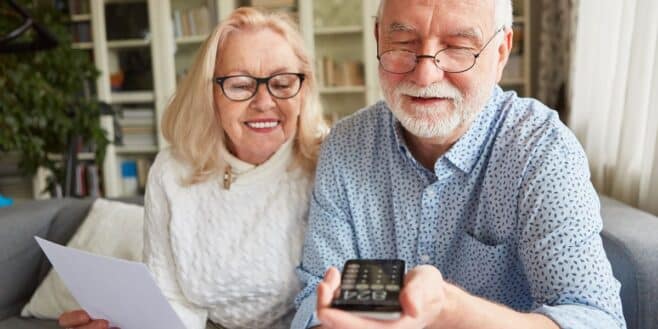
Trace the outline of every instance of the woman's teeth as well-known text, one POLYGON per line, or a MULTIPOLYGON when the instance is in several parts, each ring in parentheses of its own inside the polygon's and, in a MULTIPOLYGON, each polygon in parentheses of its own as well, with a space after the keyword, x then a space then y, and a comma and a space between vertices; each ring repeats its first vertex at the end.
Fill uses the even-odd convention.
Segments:
POLYGON ((258 129, 271 128, 275 127, 280 123, 277 121, 272 121, 270 122, 248 122, 246 123, 249 127, 258 129))

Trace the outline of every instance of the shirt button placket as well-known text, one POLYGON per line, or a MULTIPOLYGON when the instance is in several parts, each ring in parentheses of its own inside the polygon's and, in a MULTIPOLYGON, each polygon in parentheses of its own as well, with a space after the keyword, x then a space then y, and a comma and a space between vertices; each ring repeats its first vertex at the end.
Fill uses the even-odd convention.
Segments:
POLYGON ((420 264, 428 264, 433 259, 432 254, 434 251, 434 239, 436 227, 436 222, 439 207, 436 199, 438 187, 437 182, 427 187, 424 192, 422 198, 422 217, 419 226, 420 231, 418 249, 419 260, 420 264))

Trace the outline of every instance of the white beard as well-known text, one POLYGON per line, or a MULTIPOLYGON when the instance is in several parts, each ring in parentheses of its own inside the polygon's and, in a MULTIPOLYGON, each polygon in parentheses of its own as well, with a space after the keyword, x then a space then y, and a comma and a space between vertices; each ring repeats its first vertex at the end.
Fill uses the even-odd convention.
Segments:
POLYGON ((444 138, 453 134, 457 128, 472 121, 478 113, 482 103, 481 99, 483 94, 481 89, 473 97, 469 97, 471 101, 466 103, 464 96, 458 89, 448 82, 438 83, 438 82, 424 88, 419 87, 407 82, 403 82, 394 87, 388 85, 384 79, 380 79, 384 93, 384 97, 389 105, 392 112, 406 130, 417 137, 426 138, 444 138), (447 98, 452 104, 450 109, 443 108, 444 104, 436 106, 424 106, 420 105, 403 107, 403 95, 418 97, 428 97, 447 98))

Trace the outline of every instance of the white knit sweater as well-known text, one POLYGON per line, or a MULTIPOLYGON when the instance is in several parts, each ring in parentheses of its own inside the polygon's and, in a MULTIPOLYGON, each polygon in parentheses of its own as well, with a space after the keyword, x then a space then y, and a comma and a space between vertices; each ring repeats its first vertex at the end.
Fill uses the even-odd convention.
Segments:
POLYGON ((241 161, 222 149, 222 157, 231 167, 236 179, 228 190, 224 189, 221 177, 186 187, 180 182, 189 172, 189 168, 173 156, 168 149, 159 153, 150 171, 145 202, 145 230, 144 259, 164 294, 188 329, 205 329, 207 319, 226 328, 288 328, 293 305, 293 298, 300 288, 294 269, 300 261, 311 183, 310 175, 300 168, 290 169, 294 161, 292 143, 288 142, 264 164, 255 167, 241 161))

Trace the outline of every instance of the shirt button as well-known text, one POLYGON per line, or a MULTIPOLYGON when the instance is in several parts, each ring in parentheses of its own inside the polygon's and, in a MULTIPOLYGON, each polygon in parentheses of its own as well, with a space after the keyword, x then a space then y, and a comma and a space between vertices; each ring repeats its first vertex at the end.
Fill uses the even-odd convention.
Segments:
POLYGON ((427 192, 427 196, 431 198, 435 196, 436 192, 433 190, 428 190, 427 192))
POLYGON ((421 255, 420 259, 422 263, 428 263, 430 259, 431 258, 427 255, 421 255))

